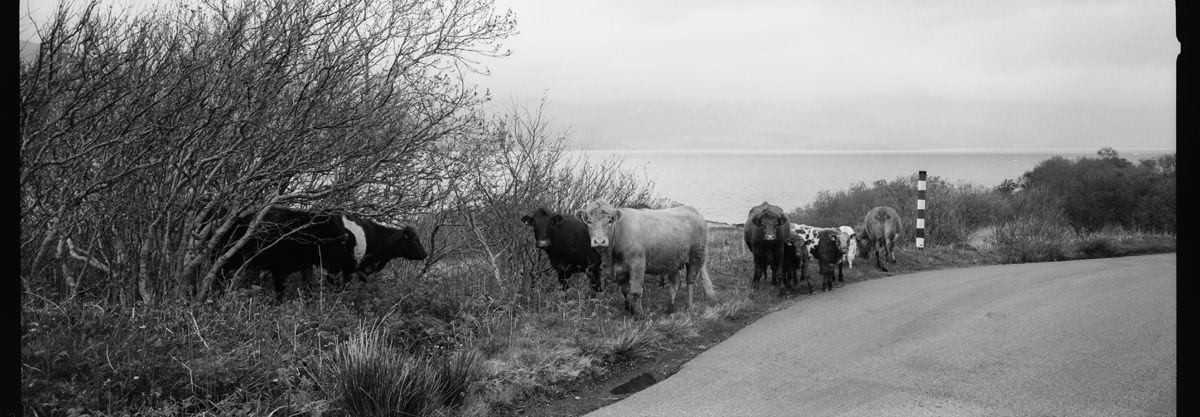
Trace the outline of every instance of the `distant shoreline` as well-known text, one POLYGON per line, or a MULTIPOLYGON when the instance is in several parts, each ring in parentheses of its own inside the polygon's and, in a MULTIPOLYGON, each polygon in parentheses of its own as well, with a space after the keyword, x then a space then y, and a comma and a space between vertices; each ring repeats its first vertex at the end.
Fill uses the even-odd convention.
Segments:
MULTIPOLYGON (((1102 146, 1094 148, 1021 148, 999 149, 951 149, 947 148, 937 149, 895 150, 816 150, 794 149, 622 149, 600 150, 581 150, 577 151, 587 154, 695 154, 701 155, 716 154, 726 155, 733 154, 755 155, 802 154, 926 154, 934 153, 947 154, 1035 154, 1058 153, 1077 155, 1091 155, 1096 153, 1102 146)), ((1116 149, 1119 154, 1130 153, 1169 153, 1176 152, 1176 148, 1135 148, 1121 149, 1116 149)))

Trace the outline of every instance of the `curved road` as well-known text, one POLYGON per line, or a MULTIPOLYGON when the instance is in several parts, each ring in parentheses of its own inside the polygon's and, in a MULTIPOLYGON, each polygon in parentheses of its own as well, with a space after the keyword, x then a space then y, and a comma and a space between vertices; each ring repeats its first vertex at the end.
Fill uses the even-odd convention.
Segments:
POLYGON ((1165 254, 1076 261, 994 266, 915 273, 857 283, 811 297, 761 319, 695 358, 669 378, 586 416, 1176 416, 1176 254, 1165 254))

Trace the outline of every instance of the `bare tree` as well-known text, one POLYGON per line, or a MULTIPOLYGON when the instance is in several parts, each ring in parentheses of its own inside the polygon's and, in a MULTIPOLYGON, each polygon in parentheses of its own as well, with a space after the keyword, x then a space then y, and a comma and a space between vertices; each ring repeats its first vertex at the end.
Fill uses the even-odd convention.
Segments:
POLYGON ((273 204, 319 209, 334 207, 382 219, 403 219, 428 210, 450 193, 445 181, 454 175, 440 159, 451 141, 483 126, 476 106, 488 98, 463 82, 463 72, 482 70, 479 58, 507 55, 500 42, 515 30, 512 14, 497 15, 487 0, 432 2, 418 0, 244 1, 203 0, 196 7, 180 6, 136 16, 100 13, 94 1, 76 13, 64 8, 39 32, 42 42, 36 61, 21 65, 21 223, 22 279, 27 288, 65 282, 73 295, 79 281, 64 273, 81 268, 104 275, 109 298, 150 301, 161 296, 205 298, 221 265, 237 247, 216 247, 238 217, 260 215, 273 204), (54 256, 53 247, 69 238, 85 244, 70 256, 54 256), (86 257, 81 266, 46 268, 47 261, 62 266, 86 257))
POLYGON ((493 117, 476 139, 459 142, 453 163, 464 169, 454 183, 455 195, 446 201, 445 209, 453 214, 445 217, 441 223, 448 236, 445 246, 433 250, 452 253, 459 259, 474 259, 482 261, 470 263, 486 270, 477 271, 488 277, 501 293, 517 295, 524 286, 549 269, 548 261, 533 245, 530 232, 519 219, 537 206, 570 215, 588 199, 605 198, 621 206, 634 204, 663 205, 652 193, 653 182, 623 168, 619 158, 593 161, 578 153, 570 151, 569 132, 555 130, 553 125, 545 116, 546 98, 535 108, 514 104, 493 117))

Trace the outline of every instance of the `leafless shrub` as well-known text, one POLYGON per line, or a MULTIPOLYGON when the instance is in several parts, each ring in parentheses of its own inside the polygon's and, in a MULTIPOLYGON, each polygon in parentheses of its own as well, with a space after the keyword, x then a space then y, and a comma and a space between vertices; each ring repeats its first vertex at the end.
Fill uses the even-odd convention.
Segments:
POLYGON ((484 130, 485 140, 464 141, 456 148, 454 165, 467 168, 462 176, 452 180, 454 192, 444 204, 441 221, 435 227, 446 232, 442 243, 430 252, 446 257, 483 259, 490 269, 485 274, 500 292, 514 295, 550 268, 547 259, 533 246, 531 234, 520 218, 534 208, 542 207, 565 214, 571 214, 587 200, 605 198, 620 206, 636 204, 662 204, 653 195, 653 183, 633 172, 623 169, 621 159, 613 158, 596 163, 570 151, 567 132, 555 131, 543 112, 546 102, 544 98, 535 110, 515 103, 504 113, 493 118, 484 130))
POLYGON ((63 8, 39 32, 42 42, 36 59, 20 66, 20 154, 22 281, 26 288, 58 289, 69 298, 80 291, 82 278, 99 276, 99 295, 127 302, 168 296, 204 298, 224 257, 209 263, 209 254, 220 248, 226 256, 237 248, 214 247, 238 215, 261 213, 272 204, 311 208, 337 207, 383 220, 404 219, 428 210, 453 192, 450 180, 460 174, 443 156, 484 124, 475 107, 487 98, 462 82, 463 71, 481 70, 478 58, 506 55, 499 43, 515 29, 512 14, 496 15, 489 0, 429 2, 419 0, 247 1, 203 0, 196 5, 166 8, 135 16, 101 12, 94 0, 78 12, 63 8))

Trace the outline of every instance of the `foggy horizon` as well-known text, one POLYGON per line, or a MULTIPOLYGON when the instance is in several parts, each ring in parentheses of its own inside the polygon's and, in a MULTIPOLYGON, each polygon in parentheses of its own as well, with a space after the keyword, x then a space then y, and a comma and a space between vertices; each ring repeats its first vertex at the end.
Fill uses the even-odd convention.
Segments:
MULTIPOLYGON (((573 146, 582 150, 709 149, 888 151, 932 149, 1098 149, 1102 147, 1169 149, 1176 148, 1175 68, 1178 51, 1173 3, 1124 0, 1026 2, 956 2, 880 1, 795 3, 761 0, 733 5, 718 2, 648 3, 626 1, 540 2, 529 0, 496 0, 495 13, 514 12, 519 32, 502 43, 511 56, 478 60, 489 75, 466 73, 464 82, 492 95, 484 108, 498 115, 515 105, 533 109, 545 98, 545 115, 554 130, 565 132, 573 146)), ((56 0, 21 0, 21 10, 44 18, 56 0)), ((23 18, 21 40, 32 36, 23 18)), ((135 3, 139 7, 165 3, 157 0, 135 3)), ((122 6, 129 0, 109 0, 101 3, 122 6)))

